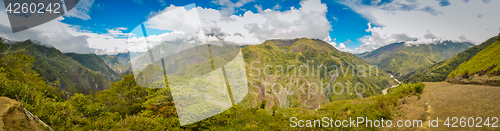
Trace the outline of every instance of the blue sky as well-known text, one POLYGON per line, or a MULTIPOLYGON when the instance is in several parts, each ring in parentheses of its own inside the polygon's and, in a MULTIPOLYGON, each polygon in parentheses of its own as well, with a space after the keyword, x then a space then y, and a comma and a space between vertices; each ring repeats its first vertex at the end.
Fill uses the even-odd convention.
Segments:
MULTIPOLYGON (((222 9, 225 7, 212 1, 202 0, 166 1, 149 1, 127 0, 95 0, 90 11, 89 15, 91 19, 85 20, 74 17, 66 17, 61 22, 72 25, 77 25, 80 29, 96 33, 104 34, 108 33, 108 29, 113 29, 123 27, 127 28, 127 30, 122 30, 123 33, 129 33, 139 24, 146 21, 151 12, 156 12, 165 8, 171 5, 182 6, 194 3, 199 7, 217 9, 222 9)), ((351 10, 346 6, 334 1, 326 1, 325 3, 328 8, 328 12, 326 13, 326 17, 332 26, 329 36, 339 42, 344 42, 349 40, 353 41, 345 46, 351 48, 359 47, 361 43, 356 39, 370 34, 364 30, 367 28, 368 20, 351 10)), ((291 7, 300 8, 300 1, 265 0, 267 1, 255 1, 249 2, 237 9, 232 15, 243 15, 245 12, 250 11, 256 13, 259 11, 254 5, 258 5, 265 9, 271 9, 279 11, 283 11, 290 10, 291 7), (280 8, 275 8, 277 4, 280 8)), ((235 3, 238 1, 230 1, 235 3)))
POLYGON ((6 15, 4 6, 0 6, 0 36, 13 40, 19 40, 32 39, 57 48, 64 52, 110 54, 127 51, 130 47, 129 34, 140 38, 140 34, 132 31, 144 21, 152 41, 158 41, 165 40, 165 37, 178 39, 180 35, 188 36, 192 41, 200 27, 200 23, 185 20, 190 16, 198 16, 206 34, 211 33, 222 33, 228 35, 224 40, 245 44, 259 44, 268 39, 291 39, 301 37, 313 38, 325 40, 341 51, 356 53, 360 53, 373 50, 391 43, 402 42, 413 44, 427 44, 445 40, 464 41, 479 44, 492 36, 498 34, 500 25, 500 10, 496 5, 500 5, 500 1, 484 0, 471 1, 467 0, 300 0, 289 1, 285 0, 201 0, 197 1, 187 0, 178 1, 160 0, 82 0, 75 8, 59 18, 28 30, 16 33, 12 33, 9 29, 10 24, 6 15), (183 8, 176 11, 166 11, 176 8, 183 8), (219 29, 219 32, 211 32, 213 29, 219 29), (193 3, 188 7, 182 7, 193 3))

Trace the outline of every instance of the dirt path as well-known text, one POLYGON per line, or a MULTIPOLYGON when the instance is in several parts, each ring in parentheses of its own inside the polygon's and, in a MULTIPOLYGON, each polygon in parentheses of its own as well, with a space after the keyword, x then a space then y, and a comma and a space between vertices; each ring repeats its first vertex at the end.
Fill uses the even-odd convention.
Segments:
POLYGON ((415 96, 403 98, 399 107, 400 114, 395 117, 393 121, 402 120, 423 120, 423 127, 415 128, 398 128, 395 130, 500 130, 500 122, 496 123, 497 128, 487 127, 483 125, 487 118, 490 117, 489 124, 493 124, 496 120, 492 120, 492 117, 500 118, 500 87, 493 86, 473 85, 466 85, 452 84, 445 82, 427 82, 429 83, 424 83, 426 86, 420 100, 415 96), (484 127, 460 127, 460 122, 455 123, 458 127, 447 127, 444 123, 449 116, 452 125, 456 120, 451 121, 452 117, 458 117, 459 120, 461 117, 477 119, 474 124, 475 126, 479 120, 477 117, 481 117, 483 123, 480 123, 484 127), (428 121, 429 117, 433 120, 439 119, 439 127, 429 127, 428 121))

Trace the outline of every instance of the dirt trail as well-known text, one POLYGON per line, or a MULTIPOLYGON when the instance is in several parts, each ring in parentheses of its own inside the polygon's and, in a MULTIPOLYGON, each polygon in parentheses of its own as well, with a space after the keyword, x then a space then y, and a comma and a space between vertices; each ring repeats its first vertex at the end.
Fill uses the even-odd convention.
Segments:
MULTIPOLYGON (((393 121, 402 120, 423 120, 423 127, 415 128, 398 128, 395 130, 500 130, 500 122, 496 123, 497 128, 487 127, 483 124, 488 117, 490 117, 489 124, 496 122, 491 120, 494 117, 500 118, 500 87, 479 85, 468 85, 452 84, 445 82, 426 82, 424 91, 419 99, 415 96, 403 98, 400 102, 405 104, 400 104, 398 109, 401 113, 395 117, 393 121), (447 127, 444 123, 449 116, 450 120, 455 117, 468 119, 470 117, 476 118, 477 117, 481 117, 483 123, 480 124, 484 127, 460 127, 460 122, 456 122, 459 127, 447 127), (429 127, 428 121, 429 117, 433 120, 439 119, 439 127, 429 127)), ((452 124, 456 121, 451 121, 450 124, 452 124)), ((478 122, 476 121, 474 125, 478 122)))

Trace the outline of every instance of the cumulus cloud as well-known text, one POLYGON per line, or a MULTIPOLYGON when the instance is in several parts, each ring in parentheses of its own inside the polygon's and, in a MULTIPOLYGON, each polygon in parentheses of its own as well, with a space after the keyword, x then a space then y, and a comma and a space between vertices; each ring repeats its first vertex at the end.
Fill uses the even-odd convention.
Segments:
POLYGON ((211 9, 205 9, 198 7, 202 23, 205 28, 210 28, 203 30, 206 32, 215 27, 220 28, 220 31, 229 34, 233 34, 237 33, 241 35, 227 35, 224 40, 244 44, 259 44, 268 39, 290 39, 303 37, 324 39, 328 37, 331 26, 326 17, 327 6, 319 0, 309 0, 300 2, 301 8, 296 8, 292 7, 288 10, 283 12, 266 9, 260 12, 256 13, 249 11, 245 12, 244 14, 239 16, 233 15, 229 16, 229 21, 220 15, 219 11, 211 9))
POLYGON ((116 38, 118 37, 125 38, 123 37, 127 37, 132 33, 124 33, 121 31, 126 30, 128 29, 124 27, 119 27, 117 28, 111 29, 107 29, 108 32, 110 36, 112 36, 116 38))
MULTIPOLYGON (((0 36, 8 39, 12 41, 23 41, 29 39, 50 47, 54 47, 65 53, 71 52, 76 53, 95 53, 97 54, 122 52, 126 50, 126 41, 123 39, 115 39, 114 36, 122 36, 127 34, 121 32, 124 28, 109 29, 107 34, 97 34, 86 31, 78 30, 78 27, 62 23, 61 21, 65 17, 60 17, 30 29, 15 33, 12 33, 6 12, 2 2, 0 5, 0 36)), ((86 20, 91 18, 88 15, 90 8, 94 0, 81 0, 74 9, 66 13, 65 16, 70 17, 74 17, 86 20)))
POLYGON ((200 31, 201 27, 200 18, 196 9, 192 9, 188 10, 182 7, 177 7, 173 5, 170 5, 172 6, 166 8, 162 11, 157 13, 152 17, 148 20, 147 24, 150 24, 146 27, 150 28, 164 30, 177 31, 181 31, 188 34, 192 33, 196 33, 200 31))
POLYGON ((330 36, 326 37, 328 38, 323 39, 323 41, 327 42, 333 46, 336 47, 336 41, 335 43, 336 39, 336 38, 332 40, 330 36))
POLYGON ((359 48, 354 49, 354 52, 370 51, 385 45, 397 42, 420 43, 418 44, 432 43, 436 41, 450 40, 455 41, 464 41, 479 44, 489 38, 498 34, 497 30, 500 26, 500 16, 500 9, 495 6, 500 5, 500 1, 475 1, 449 0, 450 5, 442 6, 441 0, 435 1, 416 1, 396 0, 392 2, 379 5, 366 5, 360 4, 360 1, 345 1, 340 3, 347 5, 351 9, 370 21, 367 27, 366 31, 372 33, 357 40, 363 43, 359 48), (403 9, 406 5, 416 5, 416 7, 403 9), (377 27, 372 27, 373 23, 377 27))
MULTIPOLYGON (((290 39, 306 37, 309 38, 324 39, 335 47, 337 43, 329 37, 329 32, 331 28, 330 22, 326 19, 327 6, 319 0, 308 0, 300 2, 300 7, 292 7, 288 10, 282 12, 273 9, 282 8, 278 5, 271 9, 264 9, 259 12, 254 12, 248 11, 241 15, 226 15, 228 12, 232 14, 230 8, 240 7, 247 3, 251 2, 251 0, 242 1, 234 3, 228 0, 215 0, 214 3, 222 5, 228 9, 219 10, 199 7, 190 9, 178 8, 172 5, 159 12, 152 12, 149 19, 145 24, 147 29, 162 30, 166 32, 162 34, 150 34, 146 39, 154 44, 158 44, 164 41, 177 41, 182 39, 186 42, 198 41, 215 41, 222 40, 242 44, 258 44, 270 39, 290 39)), ((128 28, 117 28, 107 29, 108 33, 104 34, 99 34, 80 30, 76 27, 59 22, 65 18, 61 17, 57 19, 28 30, 14 34, 8 32, 9 26, 8 19, 0 19, 0 36, 15 40, 20 40, 31 39, 39 41, 43 44, 54 46, 64 52, 89 53, 116 53, 130 50, 132 48, 143 48, 140 39, 142 32, 122 33, 128 28)), ((68 14, 68 16, 84 19, 91 19, 85 15, 90 10, 76 10, 84 13, 74 12, 68 14)), ((5 12, 3 12, 1 18, 7 18, 5 12)))
POLYGON ((12 41, 23 41, 29 39, 40 42, 40 44, 46 45, 57 48, 63 52, 88 53, 102 53, 104 50, 97 49, 90 46, 86 40, 91 37, 84 35, 74 35, 79 32, 74 31, 74 27, 64 24, 59 21, 64 18, 60 17, 58 18, 33 28, 23 31, 15 33, 13 34, 5 12, 0 12, 0 18, 5 18, 0 23, 0 37, 3 37, 12 41))

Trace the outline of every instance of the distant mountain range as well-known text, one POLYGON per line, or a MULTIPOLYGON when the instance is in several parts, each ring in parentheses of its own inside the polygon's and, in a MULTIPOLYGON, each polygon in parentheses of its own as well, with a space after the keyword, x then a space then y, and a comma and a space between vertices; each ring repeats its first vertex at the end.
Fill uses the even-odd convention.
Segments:
POLYGON ((111 69, 120 74, 126 73, 124 74, 130 74, 131 69, 130 62, 130 56, 128 52, 126 53, 119 53, 115 55, 106 55, 108 54, 101 55, 97 55, 100 57, 109 65, 111 69))
POLYGON ((356 55, 359 57, 373 64, 377 65, 384 70, 391 73, 398 77, 413 71, 449 58, 460 52, 461 52, 473 46, 474 45, 468 42, 464 42, 442 41, 443 42, 438 42, 426 44, 420 44, 412 45, 401 43, 395 43, 384 46, 373 51, 356 55))

